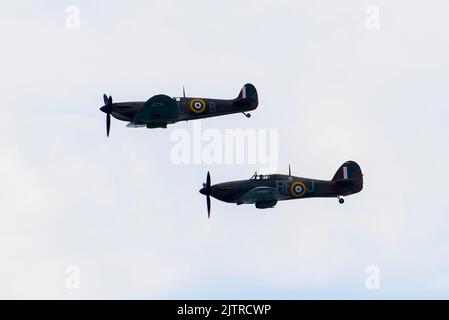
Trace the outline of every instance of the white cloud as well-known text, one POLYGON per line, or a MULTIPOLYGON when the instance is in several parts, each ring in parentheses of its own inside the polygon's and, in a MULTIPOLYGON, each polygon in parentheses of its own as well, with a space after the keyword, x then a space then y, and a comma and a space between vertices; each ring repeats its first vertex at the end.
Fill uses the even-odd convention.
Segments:
POLYGON ((365 3, 347 0, 345 4, 326 1, 310 3, 294 1, 218 2, 136 1, 126 6, 103 1, 74 3, 80 7, 81 27, 78 32, 65 29, 65 7, 38 3, 9 4, 1 10, 0 31, 2 50, 0 85, 2 93, 0 139, 3 152, 0 161, 0 253, 5 261, 0 268, 0 296, 7 298, 161 298, 214 298, 401 297, 447 298, 447 212, 449 205, 445 195, 449 155, 445 149, 449 133, 447 125, 448 44, 445 40, 447 3, 433 0, 422 7, 403 1, 379 1, 381 29, 373 33, 365 28, 365 3), (365 189, 341 206, 329 199, 282 202, 274 210, 260 211, 251 206, 237 206, 212 201, 212 221, 207 221, 204 197, 197 192, 209 169, 214 182, 250 177, 252 166, 177 166, 169 163, 170 128, 190 128, 190 124, 179 123, 166 130, 126 129, 123 124, 113 120, 111 137, 106 141, 103 115, 98 111, 104 92, 112 94, 115 100, 146 99, 157 92, 179 95, 184 84, 189 95, 233 97, 247 80, 259 88, 260 106, 250 120, 238 115, 203 121, 204 128, 272 128, 280 130, 279 158, 281 170, 291 162, 294 175, 330 179, 343 160, 358 160, 365 174, 365 189), (364 269, 373 263, 381 269, 381 290, 375 293, 366 291, 364 269), (82 282, 80 292, 65 289, 66 266, 80 265, 82 282))

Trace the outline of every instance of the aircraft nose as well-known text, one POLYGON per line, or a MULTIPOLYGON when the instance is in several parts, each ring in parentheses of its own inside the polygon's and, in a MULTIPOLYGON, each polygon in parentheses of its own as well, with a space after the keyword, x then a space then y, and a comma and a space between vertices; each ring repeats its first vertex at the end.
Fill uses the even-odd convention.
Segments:
POLYGON ((106 111, 107 107, 105 106, 103 106, 99 109, 103 112, 106 113, 106 111))
POLYGON ((206 191, 206 187, 204 187, 200 189, 199 192, 204 195, 207 195, 206 191))

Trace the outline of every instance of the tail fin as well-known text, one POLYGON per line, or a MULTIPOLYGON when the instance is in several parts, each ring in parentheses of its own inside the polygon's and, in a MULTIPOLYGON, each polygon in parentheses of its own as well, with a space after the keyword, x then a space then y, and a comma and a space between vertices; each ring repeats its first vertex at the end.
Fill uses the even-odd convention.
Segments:
POLYGON ((251 84, 250 85, 249 83, 244 85, 240 92, 238 96, 235 100, 234 103, 241 106, 247 106, 253 109, 257 108, 258 104, 258 96, 256 88, 251 84))
POLYGON ((332 180, 334 182, 342 187, 347 186, 349 187, 350 193, 355 193, 361 191, 363 187, 363 175, 360 166, 356 162, 352 161, 347 161, 338 169, 334 176, 332 180))

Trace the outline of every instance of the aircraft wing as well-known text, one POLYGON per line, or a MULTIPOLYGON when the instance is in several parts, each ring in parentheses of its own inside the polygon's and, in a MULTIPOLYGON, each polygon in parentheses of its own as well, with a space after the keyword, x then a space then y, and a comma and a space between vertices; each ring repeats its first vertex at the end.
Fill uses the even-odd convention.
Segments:
POLYGON ((261 202, 278 200, 279 196, 279 193, 276 188, 268 187, 257 187, 245 193, 238 201, 237 204, 252 204, 257 202, 261 202))
POLYGON ((163 125, 164 124, 171 123, 177 118, 178 114, 178 105, 176 101, 172 98, 168 96, 164 95, 155 95, 147 101, 145 103, 140 110, 135 116, 132 122, 134 125, 149 124, 155 125, 159 124, 163 125))

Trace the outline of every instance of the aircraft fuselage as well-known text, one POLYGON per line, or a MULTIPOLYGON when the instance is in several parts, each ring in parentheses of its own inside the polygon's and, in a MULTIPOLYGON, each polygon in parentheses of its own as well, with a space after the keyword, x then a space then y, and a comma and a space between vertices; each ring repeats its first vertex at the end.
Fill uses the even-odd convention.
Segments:
POLYGON ((278 194, 277 201, 305 198, 318 197, 333 197, 344 196, 358 192, 362 189, 362 183, 353 187, 349 185, 339 185, 335 182, 331 181, 312 179, 278 174, 269 176, 265 179, 254 179, 226 182, 213 185, 211 187, 210 195, 215 198, 222 201, 232 203, 238 203, 243 196, 255 188, 262 187, 274 188, 278 194))
MULTIPOLYGON (((205 183, 200 191, 201 194, 206 195, 209 203, 209 197, 213 197, 221 201, 239 204, 255 204, 257 208, 261 209, 274 207, 278 201, 287 200, 318 197, 321 198, 338 197, 340 203, 344 202, 343 196, 349 195, 360 192, 363 188, 363 175, 359 165, 353 161, 347 161, 341 165, 331 180, 326 180, 312 179, 280 174, 264 175, 260 175, 254 174, 252 178, 248 180, 231 181, 212 185, 209 172, 205 183)), ((210 206, 208 205, 208 213, 210 206)))
MULTIPOLYGON (((156 95, 152 97, 147 101, 125 102, 113 103, 111 97, 104 96, 105 105, 99 109, 119 120, 128 121, 130 127, 138 127, 145 126, 148 128, 166 128, 168 124, 172 124, 181 121, 185 121, 205 118, 219 116, 236 113, 244 113, 256 109, 258 105, 258 100, 257 91, 254 86, 250 84, 244 85, 237 98, 228 100, 220 99, 183 97, 179 98, 173 98, 166 95, 156 95)), ((250 114, 244 114, 249 118, 250 114)))

